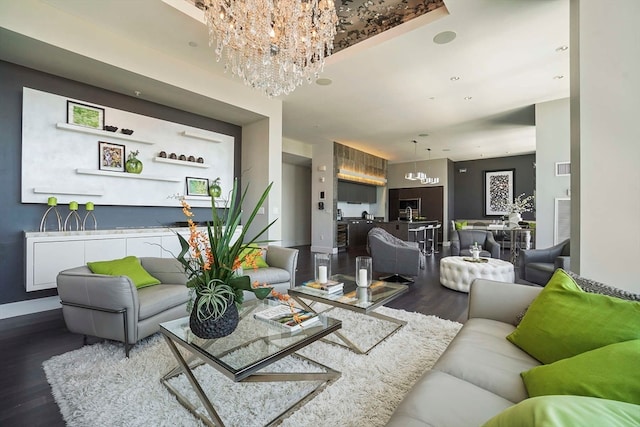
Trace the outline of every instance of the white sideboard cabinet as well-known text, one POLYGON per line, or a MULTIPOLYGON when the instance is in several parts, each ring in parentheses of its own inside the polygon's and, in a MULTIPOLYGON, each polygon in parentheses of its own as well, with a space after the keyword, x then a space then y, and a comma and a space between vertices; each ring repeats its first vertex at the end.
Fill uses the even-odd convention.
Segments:
MULTIPOLYGON (((131 255, 142 257, 160 257, 169 258, 179 254, 181 248, 176 233, 179 233, 188 239, 189 228, 142 228, 140 229, 126 229, 62 232, 25 232, 25 287, 27 292, 53 288, 57 287, 56 280, 57 274, 63 270, 84 265, 88 262, 116 259, 131 255)), ((238 228, 234 236, 234 242, 239 236, 242 229, 238 228)))

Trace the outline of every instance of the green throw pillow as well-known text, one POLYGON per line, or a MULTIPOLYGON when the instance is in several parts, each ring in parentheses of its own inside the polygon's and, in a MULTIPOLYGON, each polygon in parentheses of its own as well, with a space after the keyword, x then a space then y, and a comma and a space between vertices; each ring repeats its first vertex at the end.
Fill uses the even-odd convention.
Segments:
MULTIPOLYGON (((241 265, 243 269, 250 269, 254 267, 249 264, 245 257, 255 251, 263 251, 259 246, 252 246, 247 247, 242 250, 239 256, 241 260, 241 265)), ((255 263, 258 268, 262 268, 269 267, 262 255, 255 256, 255 263)))
POLYGON ((547 364, 611 344, 640 338, 640 302, 627 301, 603 295, 587 293, 581 290, 569 275, 563 269, 558 269, 538 296, 534 299, 518 327, 505 338, 541 362, 547 364))
POLYGON ((640 425, 640 406, 628 403, 591 397, 577 396, 544 396, 526 399, 500 413, 485 423, 482 427, 565 427, 588 426, 627 427, 640 425))
POLYGON ((609 345, 549 364, 536 367, 521 373, 524 382, 530 397, 546 395, 575 395, 596 397, 632 403, 640 405, 640 340, 632 340, 609 345))
POLYGON ((467 226, 468 224, 468 222, 466 221, 456 221, 454 222, 455 228, 456 230, 460 230, 467 226))
POLYGON ((138 258, 134 256, 128 256, 124 258, 108 261, 88 262, 87 265, 92 272, 96 274, 101 274, 115 276, 128 276, 138 289, 149 286, 160 284, 160 280, 150 275, 142 266, 138 258))

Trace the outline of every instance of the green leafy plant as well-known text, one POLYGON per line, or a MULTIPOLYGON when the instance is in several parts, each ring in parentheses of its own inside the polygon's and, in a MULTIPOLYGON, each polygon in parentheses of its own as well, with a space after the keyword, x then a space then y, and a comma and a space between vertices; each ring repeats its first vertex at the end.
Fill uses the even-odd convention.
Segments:
POLYGON ((192 219, 191 207, 182 199, 183 212, 188 219, 190 235, 188 240, 179 234, 177 236, 181 245, 181 252, 176 258, 180 262, 188 276, 187 286, 192 290, 192 300, 189 309, 193 309, 193 302, 197 301, 196 308, 199 320, 204 320, 222 315, 227 306, 220 301, 225 300, 227 304, 235 302, 238 306, 242 304, 244 298, 243 291, 253 292, 258 299, 264 299, 272 293, 272 288, 256 283, 251 283, 249 276, 238 273, 244 260, 251 264, 253 259, 261 254, 260 251, 244 251, 247 247, 269 241, 260 239, 276 220, 271 222, 250 239, 246 234, 259 210, 268 196, 272 183, 265 189, 256 205, 243 225, 236 240, 233 238, 240 226, 243 206, 247 193, 248 187, 241 193, 236 178, 229 199, 224 204, 224 213, 220 214, 216 205, 216 197, 212 197, 212 221, 206 225, 206 232, 200 231, 192 219))
POLYGON ((234 290, 228 285, 218 279, 213 279, 209 284, 209 286, 203 287, 200 291, 196 299, 192 301, 192 306, 194 303, 198 314, 198 318, 202 321, 210 317, 219 318, 227 309, 229 305, 233 303, 235 295, 234 290))

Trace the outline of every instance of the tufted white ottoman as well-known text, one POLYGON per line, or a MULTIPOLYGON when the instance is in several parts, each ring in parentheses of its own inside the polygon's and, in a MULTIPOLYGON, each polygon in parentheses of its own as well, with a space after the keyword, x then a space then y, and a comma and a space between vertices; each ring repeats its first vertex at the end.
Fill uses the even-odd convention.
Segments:
POLYGON ((464 260, 465 257, 453 256, 445 257, 440 260, 440 283, 444 286, 459 291, 468 292, 471 282, 476 278, 481 278, 513 283, 515 279, 514 267, 511 263, 497 259, 488 258, 488 262, 484 263, 469 262, 464 260))

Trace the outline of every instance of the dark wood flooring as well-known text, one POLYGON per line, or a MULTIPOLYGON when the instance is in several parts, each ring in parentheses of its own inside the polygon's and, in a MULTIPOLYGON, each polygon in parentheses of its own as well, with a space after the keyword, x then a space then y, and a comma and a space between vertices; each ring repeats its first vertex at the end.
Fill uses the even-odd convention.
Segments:
MULTIPOLYGON (((0 320, 0 426, 6 427, 21 426, 65 426, 53 397, 42 368, 42 363, 52 357, 79 348, 83 346, 83 337, 67 331, 60 309, 45 312, 0 320)), ((439 282, 439 261, 443 252, 427 258, 426 267, 411 286, 410 291, 389 304, 390 307, 436 316, 446 319, 462 322, 466 321, 467 294, 455 291, 442 287, 439 282)), ((332 257, 332 273, 354 274, 356 256, 366 254, 364 250, 343 252, 332 257)), ((313 259, 309 246, 297 247, 300 251, 296 281, 300 283, 313 277, 313 259)))

